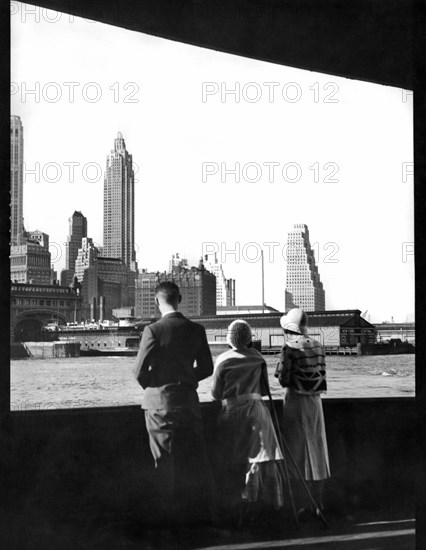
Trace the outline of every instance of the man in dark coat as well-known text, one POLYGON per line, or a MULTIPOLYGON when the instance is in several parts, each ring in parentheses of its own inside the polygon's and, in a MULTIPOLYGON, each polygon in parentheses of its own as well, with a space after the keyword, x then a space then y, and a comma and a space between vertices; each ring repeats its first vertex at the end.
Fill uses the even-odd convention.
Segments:
POLYGON ((156 289, 156 302, 162 315, 160 320, 145 327, 136 361, 135 376, 140 385, 145 389, 143 403, 151 450, 159 477, 158 482, 161 486, 162 501, 166 503, 169 519, 180 521, 195 517, 195 512, 205 513, 211 492, 211 477, 207 461, 203 437, 203 428, 198 396, 196 389, 199 381, 211 375, 213 371, 213 363, 204 327, 189 320, 177 311, 181 296, 177 285, 172 282, 161 282, 156 289))

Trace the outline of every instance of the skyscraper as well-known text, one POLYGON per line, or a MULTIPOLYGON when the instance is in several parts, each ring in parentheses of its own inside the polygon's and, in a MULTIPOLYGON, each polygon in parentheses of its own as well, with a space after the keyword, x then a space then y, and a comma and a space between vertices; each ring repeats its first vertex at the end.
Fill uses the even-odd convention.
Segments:
POLYGON ((79 211, 75 211, 69 219, 69 234, 65 245, 66 247, 65 268, 61 273, 61 285, 68 286, 72 283, 75 272, 75 264, 79 250, 82 246, 82 239, 87 237, 87 218, 79 211))
POLYGON ((319 276, 318 269, 316 265, 313 251, 310 244, 308 227, 304 224, 295 224, 293 230, 289 232, 287 244, 287 266, 285 300, 285 309, 287 311, 293 307, 299 307, 307 311, 325 311, 325 292, 319 276))
POLYGON ((127 152, 123 135, 119 131, 114 143, 114 148, 108 156, 104 181, 104 207, 103 250, 103 257, 121 259, 132 271, 136 271, 136 256, 134 246, 134 173, 132 163, 132 155, 127 152))
POLYGON ((21 120, 19 116, 10 116, 10 140, 11 152, 10 156, 11 170, 11 235, 10 240, 12 245, 21 244, 24 229, 23 218, 23 148, 24 144, 23 133, 23 128, 21 120))
POLYGON ((75 266, 75 261, 82 244, 82 239, 87 236, 87 218, 79 211, 75 211, 69 219, 69 233, 66 245, 66 269, 74 270, 75 266))

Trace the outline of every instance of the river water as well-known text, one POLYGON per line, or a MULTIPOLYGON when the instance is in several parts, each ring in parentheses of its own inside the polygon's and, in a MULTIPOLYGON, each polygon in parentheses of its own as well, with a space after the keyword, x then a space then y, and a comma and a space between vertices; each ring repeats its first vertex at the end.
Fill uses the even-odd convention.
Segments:
MULTIPOLYGON (((81 357, 61 359, 32 359, 12 360, 11 365, 11 410, 67 409, 71 408, 138 405, 142 403, 143 391, 133 377, 134 357, 81 357)), ((368 397, 395 397, 415 395, 415 355, 375 356, 327 356, 327 376, 328 388, 326 398, 368 397)), ((267 357, 271 393, 277 397, 283 392, 273 374, 279 356, 267 357)), ((201 401, 210 401, 211 377, 200 383, 198 391, 201 401)))

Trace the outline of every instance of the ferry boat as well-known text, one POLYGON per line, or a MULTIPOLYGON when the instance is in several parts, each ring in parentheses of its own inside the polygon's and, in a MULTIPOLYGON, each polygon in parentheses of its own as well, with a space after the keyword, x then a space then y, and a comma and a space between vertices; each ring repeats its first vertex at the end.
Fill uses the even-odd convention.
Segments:
POLYGON ((52 339, 64 342, 80 344, 80 356, 104 356, 108 355, 127 356, 132 356, 137 354, 141 337, 144 327, 150 323, 150 321, 136 323, 134 319, 127 318, 118 320, 118 322, 110 321, 83 323, 68 323, 65 325, 58 325, 53 328, 49 326, 44 327, 45 334, 52 339))

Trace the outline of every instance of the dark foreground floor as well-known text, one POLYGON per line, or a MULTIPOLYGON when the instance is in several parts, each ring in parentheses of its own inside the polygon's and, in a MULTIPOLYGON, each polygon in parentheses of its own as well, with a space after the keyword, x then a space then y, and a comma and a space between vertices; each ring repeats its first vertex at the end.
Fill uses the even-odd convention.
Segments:
POLYGON ((289 518, 276 518, 268 523, 263 520, 254 521, 242 528, 232 527, 214 527, 195 525, 178 526, 174 528, 163 526, 144 526, 133 516, 119 517, 75 518, 53 523, 33 509, 32 519, 23 522, 16 516, 2 518, 7 521, 2 533, 3 548, 25 550, 98 550, 120 549, 127 550, 245 550, 290 548, 294 549, 373 550, 410 550, 415 548, 415 523, 410 514, 396 514, 384 511, 366 511, 343 515, 326 515, 330 527, 325 528, 315 516, 302 522, 297 529, 289 518))

